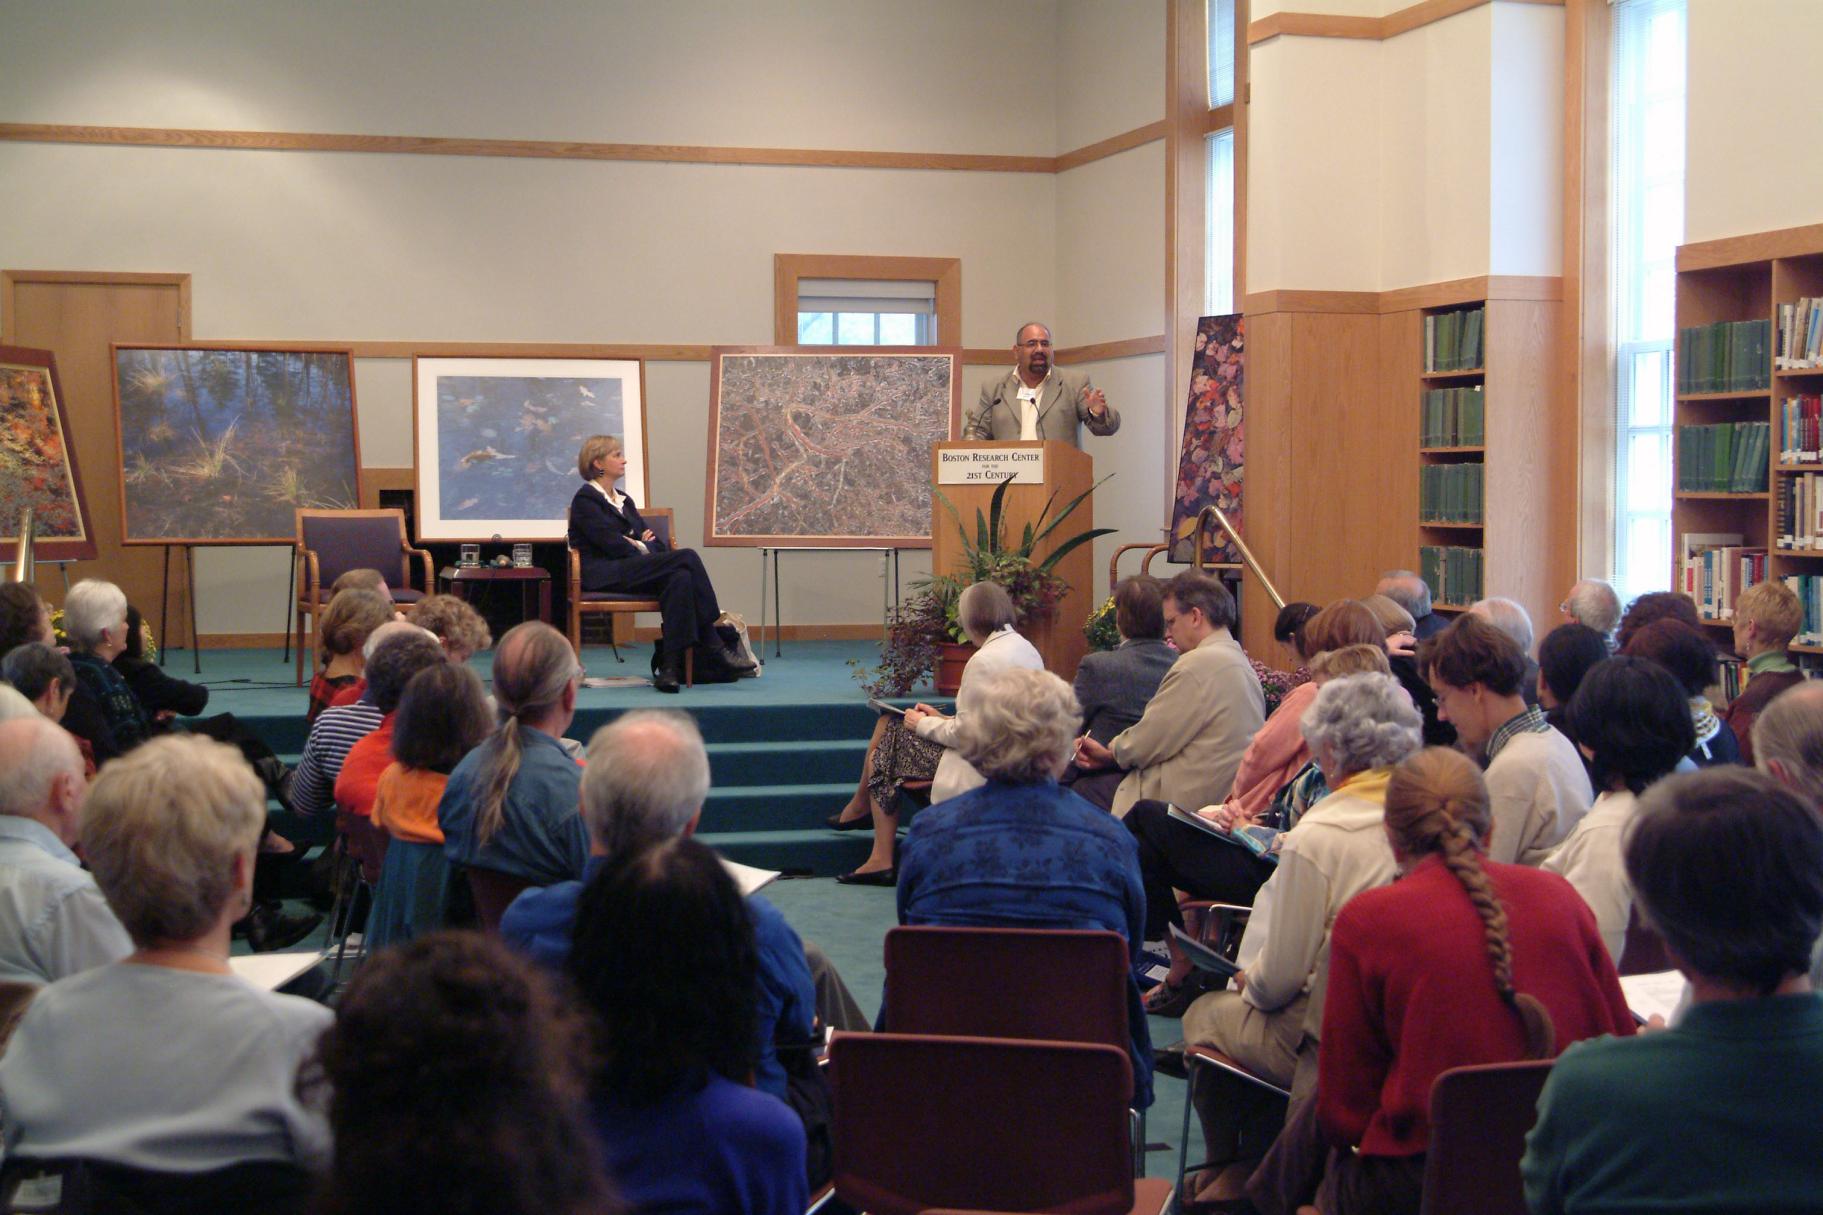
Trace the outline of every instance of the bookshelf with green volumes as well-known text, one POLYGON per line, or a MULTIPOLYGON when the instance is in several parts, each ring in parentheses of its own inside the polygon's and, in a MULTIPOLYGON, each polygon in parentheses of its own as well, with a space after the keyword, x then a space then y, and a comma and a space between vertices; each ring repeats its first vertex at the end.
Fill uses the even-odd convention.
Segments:
POLYGON ((1672 584, 1695 598, 1704 621, 1726 652, 1734 602, 1745 588, 1768 578, 1782 579, 1798 593, 1806 618, 1793 649, 1803 666, 1816 667, 1823 652, 1823 435, 1819 434, 1819 398, 1823 391, 1823 230, 1795 230, 1681 247, 1678 253, 1672 584))

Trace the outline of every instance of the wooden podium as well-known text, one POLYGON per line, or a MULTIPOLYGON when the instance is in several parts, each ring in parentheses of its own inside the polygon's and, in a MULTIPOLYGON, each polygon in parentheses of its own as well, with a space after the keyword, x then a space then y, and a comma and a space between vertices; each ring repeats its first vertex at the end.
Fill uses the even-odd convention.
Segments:
MULTIPOLYGON (((1056 496, 1047 524, 1061 508, 1093 486, 1093 461, 1088 454, 1065 442, 1053 441, 951 441, 932 447, 932 485, 950 500, 973 542, 978 510, 985 519, 996 487, 1016 468, 1020 477, 1007 490, 1003 504, 1003 536, 1009 545, 1018 546, 1026 523, 1035 522, 1049 500, 1056 496)), ((1088 646, 1083 630, 1095 598, 1093 544, 1083 544, 1070 551, 1053 570, 1069 588, 1052 619, 1037 627, 1029 637, 1044 658, 1048 670, 1071 681, 1088 646)), ((963 570, 963 546, 956 521, 933 493, 932 574, 958 574, 963 570)), ((1093 528, 1093 497, 1085 499, 1058 529, 1036 546, 1033 559, 1041 561, 1070 537, 1093 528)))

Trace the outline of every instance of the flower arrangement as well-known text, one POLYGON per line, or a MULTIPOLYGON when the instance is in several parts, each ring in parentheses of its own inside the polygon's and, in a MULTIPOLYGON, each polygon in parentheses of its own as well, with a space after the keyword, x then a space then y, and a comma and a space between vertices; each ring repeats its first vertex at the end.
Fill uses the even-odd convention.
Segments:
POLYGON ((1083 631, 1092 652, 1111 650, 1119 646, 1121 640, 1116 623, 1114 597, 1111 595, 1089 614, 1083 631))

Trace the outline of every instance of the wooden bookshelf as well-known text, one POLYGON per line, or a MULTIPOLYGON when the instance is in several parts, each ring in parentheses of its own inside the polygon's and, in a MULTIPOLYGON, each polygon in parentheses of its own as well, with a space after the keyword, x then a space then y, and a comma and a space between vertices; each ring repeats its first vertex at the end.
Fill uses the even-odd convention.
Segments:
MULTIPOLYGON (((1673 361, 1673 376, 1683 367, 1681 344, 1687 329, 1727 321, 1766 320, 1770 327, 1764 389, 1749 387, 1730 392, 1676 393, 1673 419, 1677 427, 1735 422, 1766 422, 1770 428, 1767 457, 1767 491, 1754 493, 1675 492, 1672 510, 1672 586, 1684 590, 1684 539, 1692 533, 1740 534, 1745 548, 1765 548, 1767 578, 1823 574, 1823 548, 1780 549, 1779 506, 1784 481, 1796 476, 1823 473, 1823 462, 1786 463, 1781 460, 1782 408, 1786 398, 1823 392, 1823 368, 1783 370, 1774 365, 1779 343, 1779 306, 1806 296, 1823 298, 1823 245, 1781 247, 1782 257, 1750 257, 1756 250, 1751 241, 1732 239, 1681 247, 1678 252, 1676 319, 1680 349, 1673 361)), ((1809 655, 1823 654, 1823 646, 1793 645, 1793 652, 1809 655)), ((1732 627, 1731 618, 1705 619, 1704 624, 1718 629, 1732 627)), ((1681 483, 1675 464, 1683 454, 1674 440, 1673 487, 1681 483)))

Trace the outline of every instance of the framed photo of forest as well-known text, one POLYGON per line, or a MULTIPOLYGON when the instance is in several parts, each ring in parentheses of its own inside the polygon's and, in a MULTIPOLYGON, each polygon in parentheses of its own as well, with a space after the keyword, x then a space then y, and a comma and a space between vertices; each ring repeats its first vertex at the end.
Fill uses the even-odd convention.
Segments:
POLYGON ((0 561, 16 561, 24 508, 33 508, 35 542, 32 547, 36 559, 51 561, 90 560, 98 556, 73 447, 69 441, 67 413, 52 351, 0 345, 0 561))
POLYGON ((353 509, 360 505, 358 439, 351 351, 313 346, 185 345, 157 346, 116 344, 112 347, 124 544, 274 545, 294 542, 296 509, 353 509))

